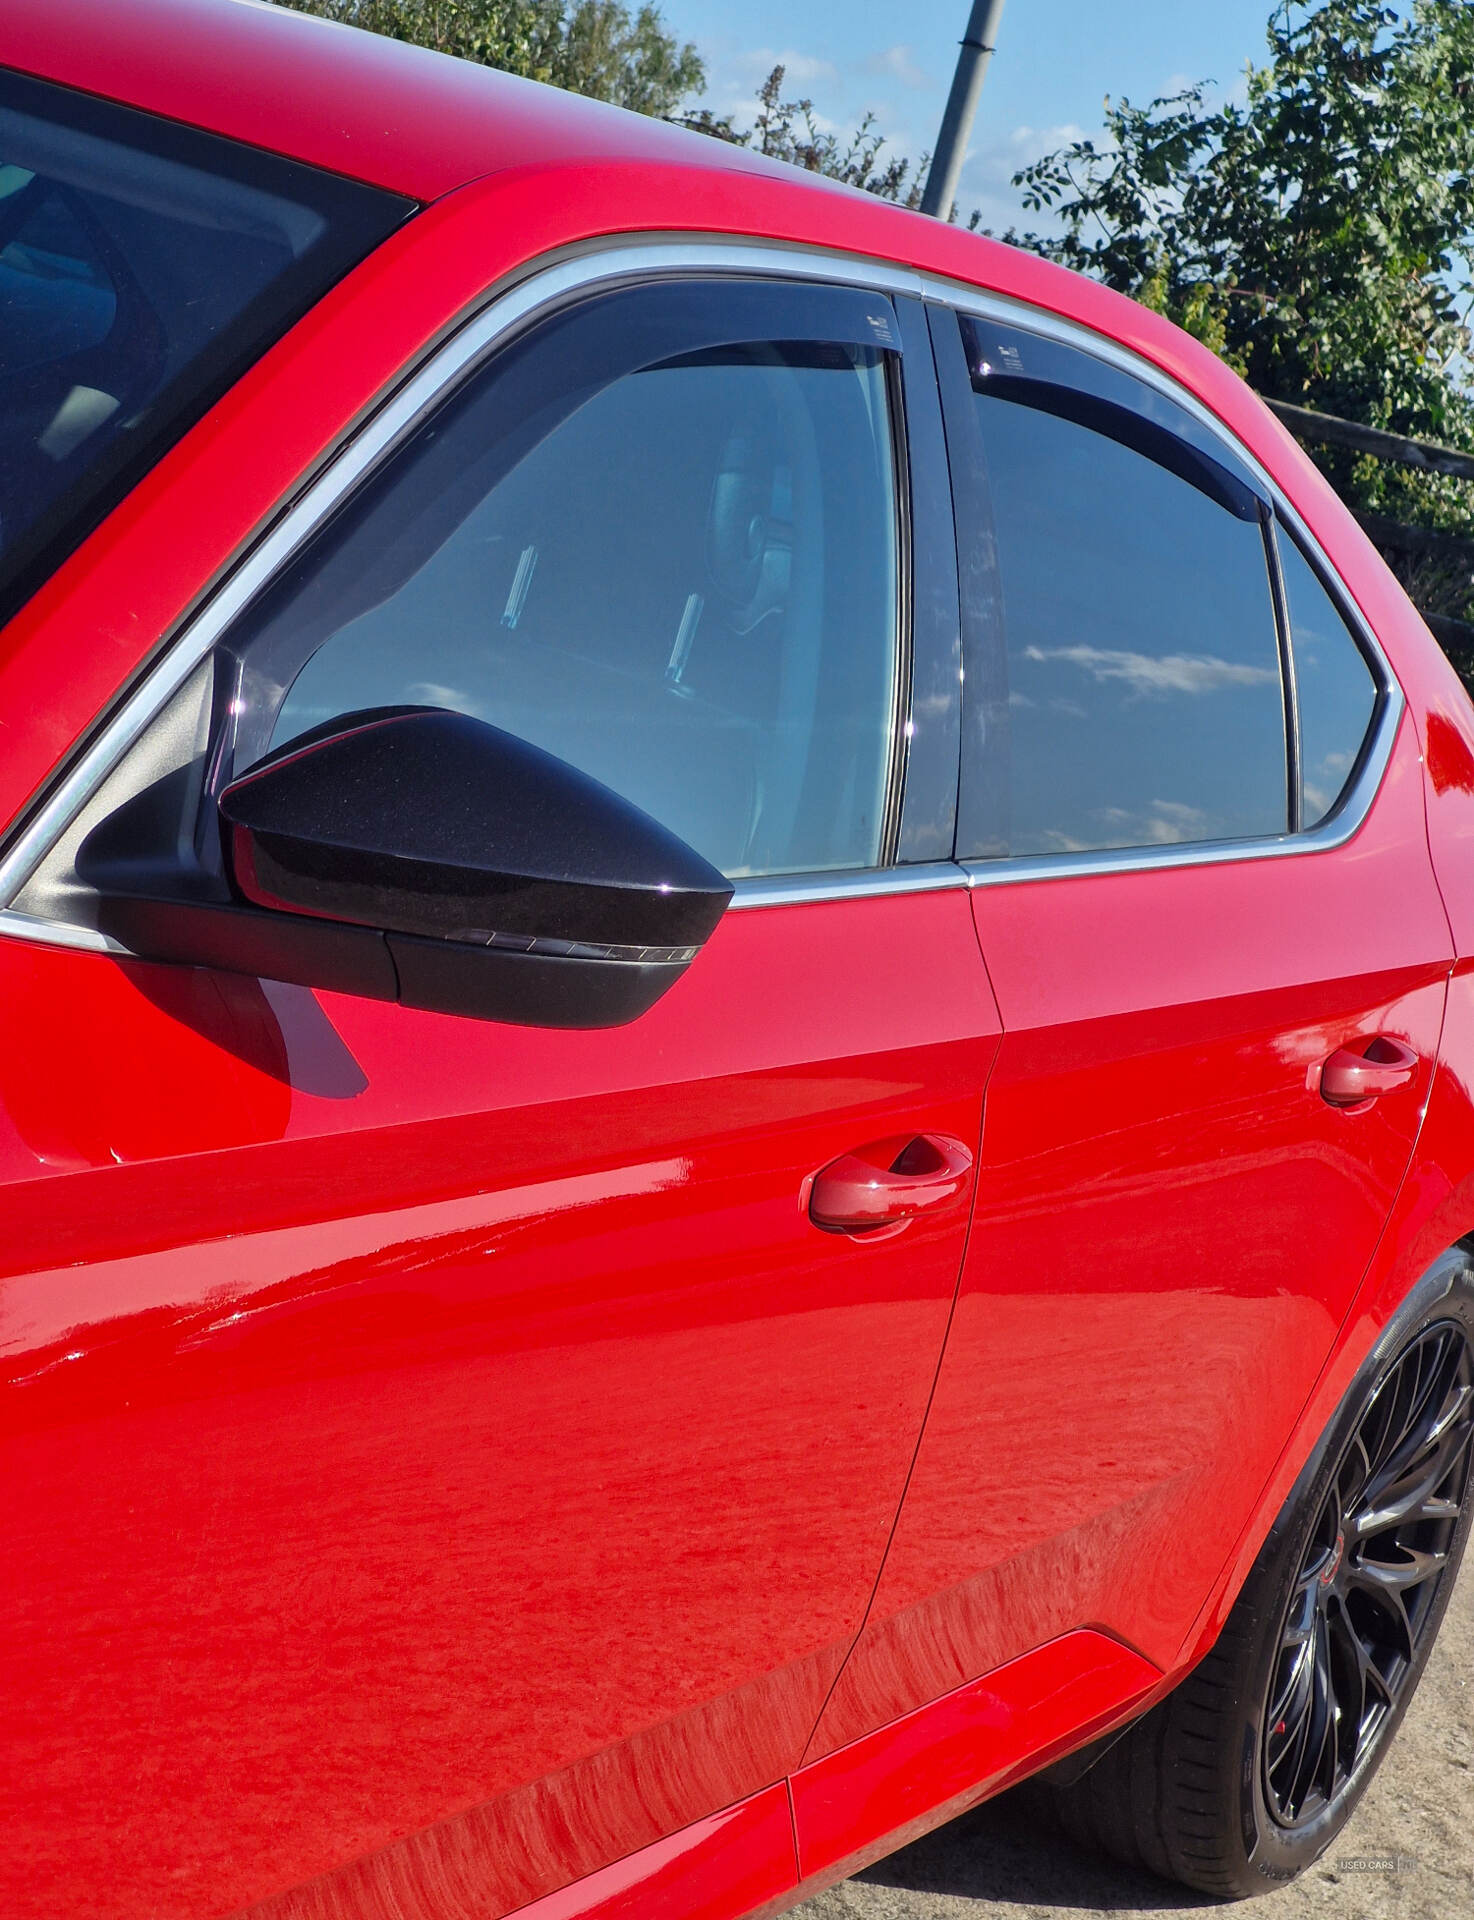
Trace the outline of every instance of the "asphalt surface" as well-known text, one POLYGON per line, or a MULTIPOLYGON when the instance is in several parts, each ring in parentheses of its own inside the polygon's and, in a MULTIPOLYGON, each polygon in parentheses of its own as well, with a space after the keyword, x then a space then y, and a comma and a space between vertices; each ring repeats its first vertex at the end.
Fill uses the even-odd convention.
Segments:
MULTIPOLYGON (((1471 1550, 1423 1681, 1386 1760, 1353 1819, 1322 1861, 1299 1881, 1238 1908, 1250 1920, 1474 1920, 1474 1554, 1471 1550)), ((1132 1920, 1169 1920, 1172 1915, 1199 1914, 1220 1904, 1072 1847, 1030 1806, 1026 1788, 985 1805, 795 1910, 802 1920, 1064 1920, 1095 1912, 1132 1920)))

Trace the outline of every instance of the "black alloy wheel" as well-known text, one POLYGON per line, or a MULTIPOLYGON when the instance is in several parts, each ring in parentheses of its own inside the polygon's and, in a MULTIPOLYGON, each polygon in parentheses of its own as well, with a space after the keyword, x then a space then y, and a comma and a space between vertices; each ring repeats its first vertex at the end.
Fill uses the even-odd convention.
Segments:
POLYGON ((1283 1621, 1264 1723, 1262 1759, 1265 1802, 1274 1819, 1286 1829, 1306 1825, 1345 1792, 1365 1769, 1411 1673, 1449 1558, 1469 1480, 1470 1442, 1474 1435, 1474 1352, 1462 1325, 1447 1322, 1427 1328, 1403 1354, 1379 1386, 1345 1451, 1318 1519, 1283 1621))

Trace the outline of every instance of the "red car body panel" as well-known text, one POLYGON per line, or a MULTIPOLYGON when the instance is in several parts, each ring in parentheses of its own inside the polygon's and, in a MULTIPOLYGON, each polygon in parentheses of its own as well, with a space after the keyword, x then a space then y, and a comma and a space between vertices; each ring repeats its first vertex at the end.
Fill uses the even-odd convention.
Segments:
POLYGON ((833 1696, 811 1752, 822 1750, 1087 1618, 1120 1635, 1164 1668, 1177 1666, 1186 1621, 1222 1563, 1224 1538, 1247 1520, 1313 1387, 1375 1249, 1413 1151, 1437 1056, 1452 943, 1429 865, 1405 857, 1421 830, 1422 782, 1416 737, 1408 722, 1352 860, 1334 854, 978 888, 972 897, 1006 1035, 989 1089, 985 1147, 962 1292, 922 1449, 866 1632, 833 1696), (1306 1094, 1332 1051, 1382 1033, 1407 1039, 1426 1064, 1414 1083, 1369 1113, 1345 1114, 1306 1094), (1297 1247, 1297 1285, 1283 1286, 1285 1246, 1297 1247), (1212 1514, 1212 1526, 1183 1528, 1183 1512, 1212 1514))
POLYGON ((0 819, 12 819, 276 514, 471 306, 560 250, 619 235, 739 236, 917 267, 1093 326, 1189 386, 1276 476, 1380 638, 1410 704, 1376 805, 1350 845, 1322 856, 732 913, 671 995, 628 1030, 545 1034, 0 939, 8 1047, 0 1078, 0 1420, 12 1498, 0 1547, 19 1604, 0 1648, 13 1839, 0 1866, 0 1912, 24 1915, 374 1914, 737 1915, 779 1906, 1143 1707, 1211 1644, 1275 1513, 1361 1358, 1430 1261, 1474 1226, 1474 712, 1400 588, 1306 455, 1217 359, 1153 314, 1034 258, 658 125, 242 0, 51 0, 0 27, 0 61, 431 202, 324 298, 189 432, 0 633, 0 819), (967 1203, 884 1249, 812 1231, 799 1205, 805 1177, 839 1154, 914 1126, 980 1143, 977 1211, 964 1263, 967 1203), (1308 1083, 1327 1052, 1373 1031, 1405 1037, 1436 1070, 1368 1115, 1333 1114, 1308 1083), (1313 1214, 1292 1291, 1273 1257, 1313 1214))
POLYGON ((888 1247, 813 1231, 799 1200, 806 1178, 849 1148, 929 1128, 976 1143, 996 1027, 963 893, 730 914, 694 971, 638 1024, 595 1035, 500 1027, 208 975, 0 945, 15 1046, 4 1074, 6 1460, 26 1498, 8 1509, 0 1555, 28 1602, 27 1631, 6 1638, 0 1687, 21 1732, 11 1775, 29 1840, 0 1872, 6 1915, 224 1912, 480 1804, 499 1876, 481 1897, 508 1909, 769 1784, 794 1769, 874 1588, 930 1393, 961 1260, 968 1194, 888 1247), (928 950, 929 993, 911 991, 915 940, 928 950))

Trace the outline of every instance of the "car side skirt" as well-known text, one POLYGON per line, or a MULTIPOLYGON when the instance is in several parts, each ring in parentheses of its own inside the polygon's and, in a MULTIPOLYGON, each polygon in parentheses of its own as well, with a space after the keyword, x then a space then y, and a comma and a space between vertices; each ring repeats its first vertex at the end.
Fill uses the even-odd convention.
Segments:
MULTIPOLYGON (((1135 1716, 1170 1684, 1157 1667, 1106 1633, 1080 1628, 803 1767, 783 1781, 516 1909, 512 1920, 639 1920, 655 1912, 692 1920, 744 1920, 776 1914, 1135 1716)), ((398 1920, 430 1920, 446 1911, 446 1893, 474 1896, 475 1860, 463 1857, 448 1879, 444 1868, 457 1847, 425 1846, 418 1835, 253 1908, 236 1920, 333 1920, 360 1912, 393 1912, 398 1920)))

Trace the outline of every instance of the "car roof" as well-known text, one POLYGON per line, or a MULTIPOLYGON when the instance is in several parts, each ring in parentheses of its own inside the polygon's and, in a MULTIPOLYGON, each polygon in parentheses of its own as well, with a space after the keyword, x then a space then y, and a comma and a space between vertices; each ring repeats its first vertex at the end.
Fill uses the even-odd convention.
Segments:
MULTIPOLYGON (((427 202, 485 174, 551 162, 650 162, 694 166, 704 171, 776 174, 793 180, 794 170, 717 140, 475 64, 255 0, 44 0, 43 4, 6 10, 0 25, 0 64, 221 134, 427 202)), ((835 191, 833 184, 810 177, 814 191, 835 191)))

